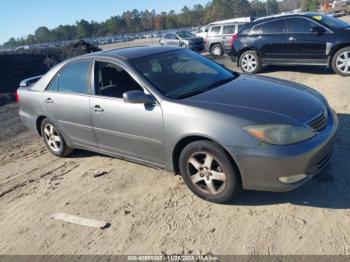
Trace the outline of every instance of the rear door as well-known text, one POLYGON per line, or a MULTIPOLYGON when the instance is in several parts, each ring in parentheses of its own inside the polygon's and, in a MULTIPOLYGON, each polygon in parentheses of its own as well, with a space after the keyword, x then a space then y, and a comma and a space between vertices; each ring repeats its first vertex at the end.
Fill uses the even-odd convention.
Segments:
POLYGON ((287 27, 287 20, 283 18, 281 19, 276 19, 272 21, 265 22, 261 24, 262 35, 262 39, 260 39, 260 49, 262 58, 273 60, 277 59, 286 58, 288 53, 286 47, 288 42, 287 27))
POLYGON ((313 27, 320 26, 324 27, 308 18, 300 17, 288 18, 288 43, 286 47, 286 51, 288 52, 288 57, 294 59, 298 61, 309 63, 315 62, 316 63, 326 63, 328 55, 327 54, 327 40, 330 40, 332 34, 329 30, 325 28, 325 33, 321 34, 316 33, 311 31, 313 27))
POLYGON ((222 43, 224 50, 225 54, 226 53, 231 50, 231 48, 232 36, 237 33, 237 29, 238 25, 236 24, 232 24, 228 25, 224 25, 222 31, 222 43))
POLYGON ((210 49, 213 44, 220 43, 221 45, 221 28, 223 28, 219 25, 217 26, 211 26, 208 31, 206 44, 206 48, 210 53, 210 49))
POLYGON ((70 140, 75 145, 94 147, 97 146, 97 142, 92 125, 90 113, 90 95, 91 91, 90 86, 91 59, 85 59, 72 62, 65 66, 55 77, 51 82, 42 96, 45 109, 49 118, 55 122, 60 131, 64 134, 65 138, 70 140))

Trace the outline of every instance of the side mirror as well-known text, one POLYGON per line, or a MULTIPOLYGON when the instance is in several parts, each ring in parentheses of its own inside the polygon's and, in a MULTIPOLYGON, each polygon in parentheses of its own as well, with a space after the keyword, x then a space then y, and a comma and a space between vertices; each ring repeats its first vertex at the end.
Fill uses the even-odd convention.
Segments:
POLYGON ((316 33, 319 35, 324 34, 326 31, 324 27, 320 26, 315 26, 311 28, 311 32, 316 33))
POLYGON ((125 103, 144 104, 155 104, 156 101, 153 96, 146 94, 142 91, 138 90, 132 90, 134 91, 130 91, 123 93, 123 99, 125 103))

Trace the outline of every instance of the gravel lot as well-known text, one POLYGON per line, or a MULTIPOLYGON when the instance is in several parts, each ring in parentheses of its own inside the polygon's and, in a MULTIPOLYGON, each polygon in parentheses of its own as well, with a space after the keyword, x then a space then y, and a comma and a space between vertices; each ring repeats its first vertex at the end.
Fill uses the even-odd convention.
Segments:
MULTIPOLYGON (((299 189, 288 193, 244 192, 232 203, 227 205, 217 205, 198 199, 188 190, 180 177, 167 172, 85 151, 76 151, 71 157, 64 159, 56 158, 47 151, 41 139, 20 124, 17 104, 10 104, 0 107, 0 254, 203 254, 212 253, 217 255, 238 254, 350 254, 350 173, 350 79, 339 76, 322 67, 267 67, 261 74, 286 79, 308 85, 324 94, 339 115, 340 123, 335 154, 330 166, 321 174, 299 189), (51 214, 62 212, 70 214, 107 221, 112 225, 103 231, 50 219, 51 214), (94 178, 94 173, 105 170, 105 175, 94 178)), ((228 59, 218 61, 238 71, 228 59)))

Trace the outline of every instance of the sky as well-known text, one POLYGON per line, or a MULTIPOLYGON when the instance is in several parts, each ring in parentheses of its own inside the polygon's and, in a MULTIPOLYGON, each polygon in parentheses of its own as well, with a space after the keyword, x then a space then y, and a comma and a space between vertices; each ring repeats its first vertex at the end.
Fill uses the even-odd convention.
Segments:
POLYGON ((73 24, 78 20, 83 19, 89 21, 93 20, 99 22, 103 21, 112 16, 121 14, 125 11, 135 9, 142 10, 153 9, 157 12, 174 10, 179 12, 185 5, 192 8, 194 4, 200 4, 204 5, 210 0, 0 0, 0 44, 7 41, 12 37, 25 37, 29 34, 33 34, 36 29, 41 26, 45 26, 51 29, 60 25, 73 24))

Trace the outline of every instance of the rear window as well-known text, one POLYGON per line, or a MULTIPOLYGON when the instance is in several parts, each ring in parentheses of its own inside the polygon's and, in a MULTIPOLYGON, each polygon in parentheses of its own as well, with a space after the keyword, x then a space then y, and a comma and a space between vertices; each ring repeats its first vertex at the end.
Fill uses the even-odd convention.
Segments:
POLYGON ((232 35, 236 33, 236 25, 226 25, 228 26, 224 26, 223 29, 223 34, 231 34, 229 35, 233 34, 232 35))
POLYGON ((58 88, 59 92, 75 93, 84 94, 88 94, 89 90, 89 77, 90 61, 78 61, 80 62, 75 62, 68 65, 59 73, 59 81, 58 88))
POLYGON ((249 34, 252 35, 257 35, 262 34, 262 25, 260 24, 261 25, 257 25, 252 28, 249 34))
POLYGON ((287 32, 287 28, 288 22, 287 24, 287 19, 280 19, 273 21, 264 23, 262 26, 262 30, 263 34, 274 34, 285 33, 287 32))

